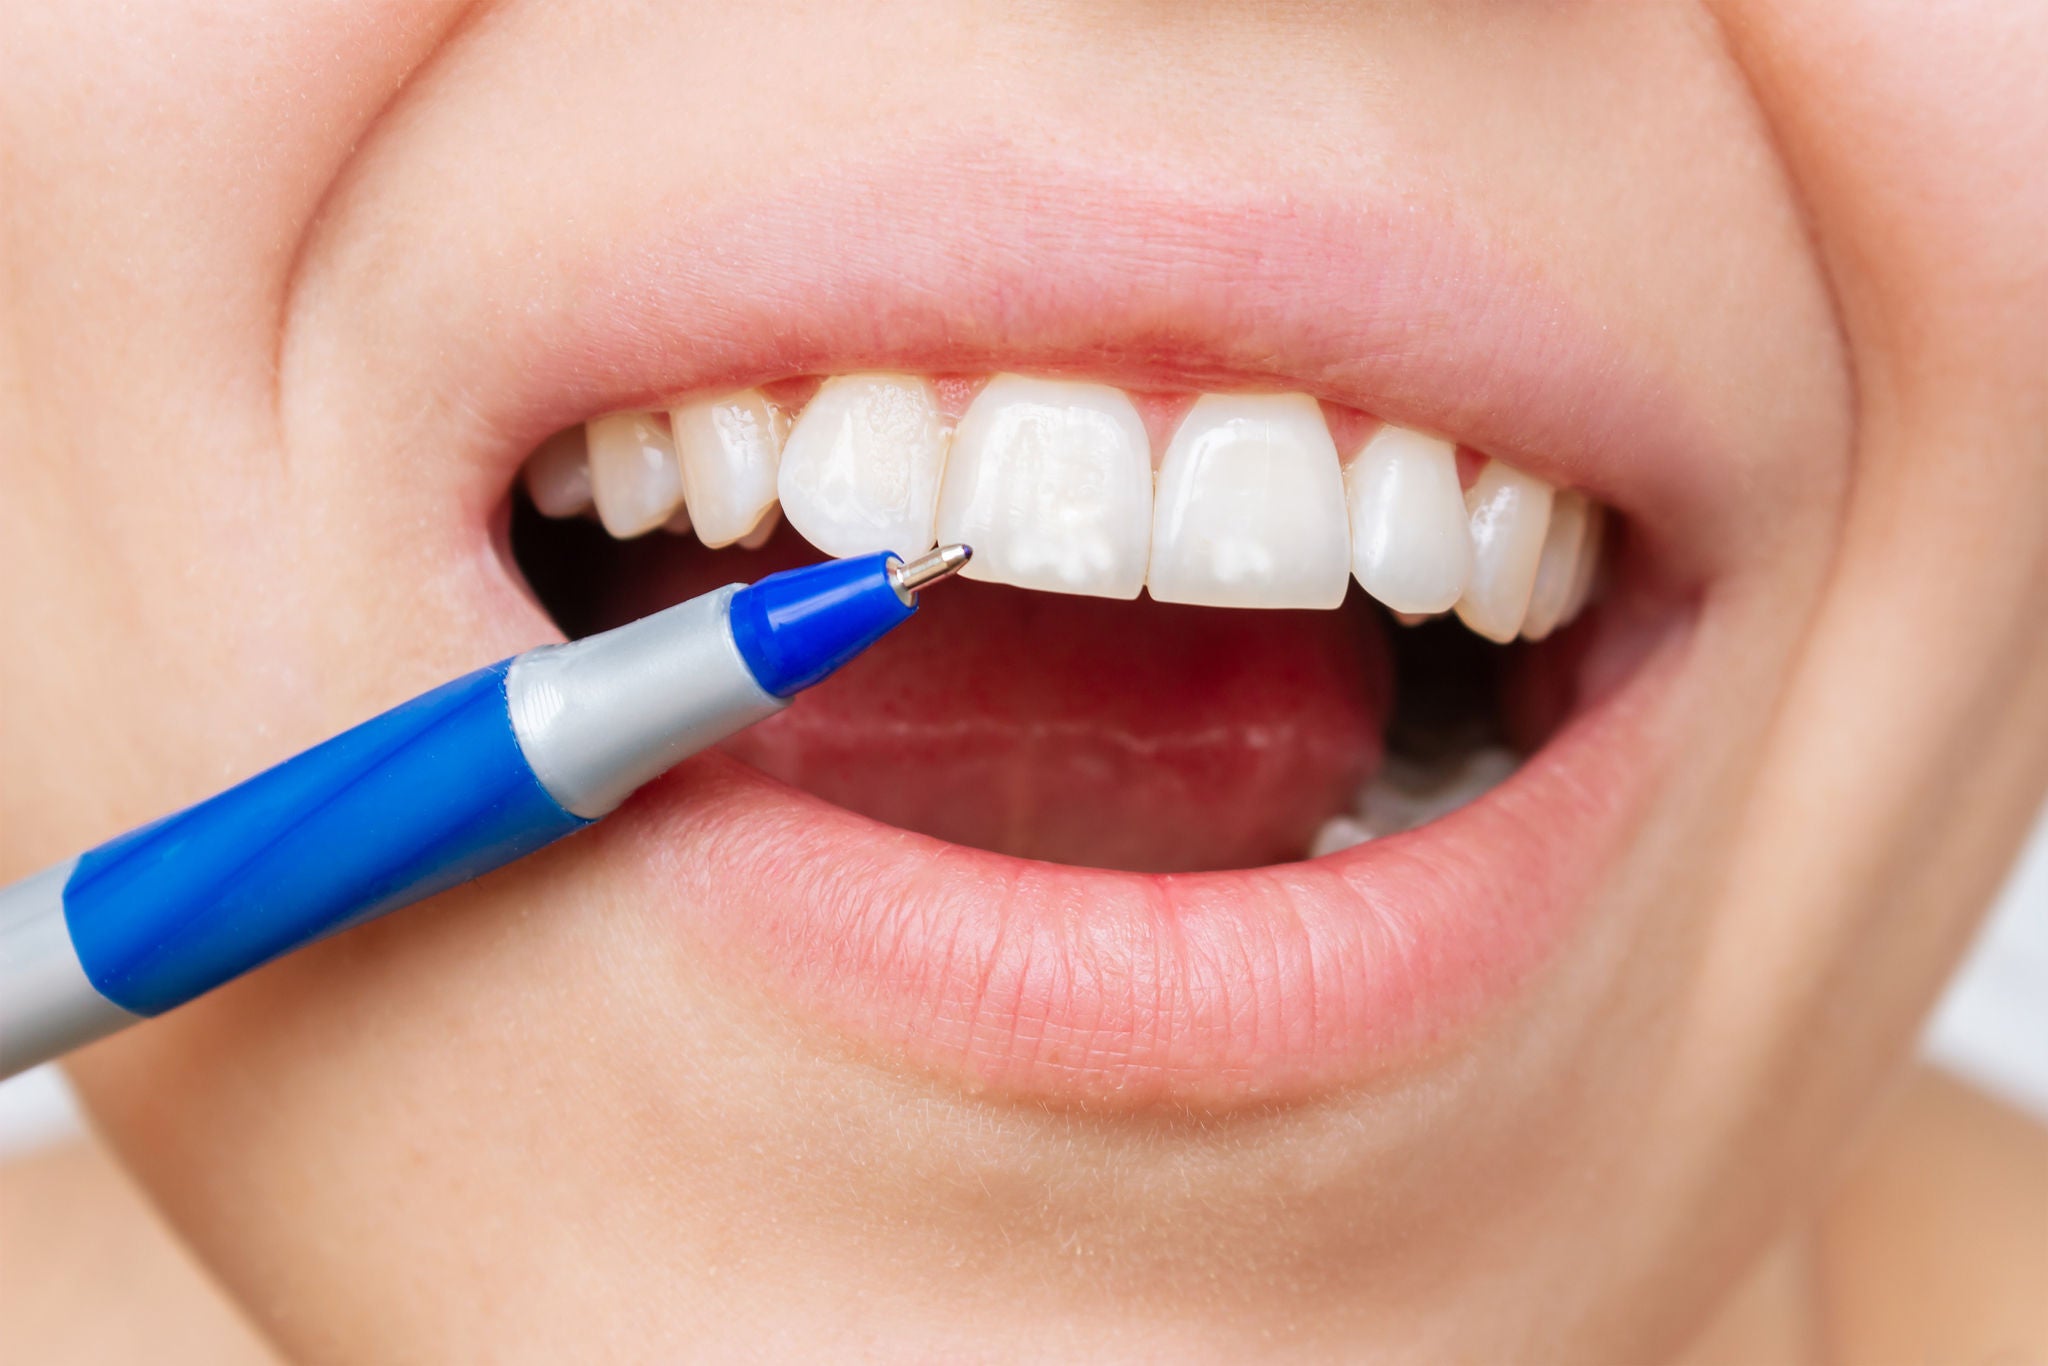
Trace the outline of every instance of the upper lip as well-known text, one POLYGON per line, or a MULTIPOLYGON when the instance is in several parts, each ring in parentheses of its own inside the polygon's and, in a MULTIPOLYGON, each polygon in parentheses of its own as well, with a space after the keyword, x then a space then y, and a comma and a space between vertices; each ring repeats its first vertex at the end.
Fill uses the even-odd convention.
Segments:
POLYGON ((1678 577, 1698 581, 1725 567, 1725 518, 1738 507, 1709 416, 1630 342, 1625 321, 1601 316, 1419 185, 1295 186, 1278 202, 1269 188, 1190 183, 1165 171, 1034 153, 977 140, 963 146, 921 145, 655 216, 594 244, 553 242, 540 224, 531 252, 439 253, 478 270, 476 279, 436 282, 436 292, 459 303, 434 317, 446 334, 419 339, 432 367, 378 375, 382 399, 401 413, 436 412, 460 424, 438 435, 451 447, 482 453, 463 492, 467 509, 482 514, 502 499, 523 457, 549 433, 593 415, 795 375, 882 369, 948 373, 1018 370, 1073 373, 1138 388, 1287 388, 1446 436, 1563 486, 1578 487, 1622 514, 1678 577))
MULTIPOLYGON (((1413 186, 1308 186, 1278 202, 1269 194, 980 142, 968 147, 924 146, 649 219, 595 244, 445 255, 477 278, 438 281, 445 335, 425 339, 432 367, 380 375, 384 402, 443 423, 435 439, 470 452, 443 507, 483 535, 525 455, 549 433, 595 414, 790 376, 878 368, 961 374, 995 369, 1070 372, 1137 387, 1288 388, 1451 437, 1616 508, 1674 578, 1705 580, 1731 552, 1721 530, 1740 493, 1716 480, 1715 426, 1607 320, 1413 186)), ((696 888, 702 918, 842 1016, 878 1015, 883 1032, 1002 1084, 1054 1097, 1225 1101, 1286 1091, 1414 1056, 1514 987, 1561 939, 1662 770, 1651 719, 1669 670, 1651 664, 1489 798, 1446 821, 1312 868, 1162 878, 1026 864, 909 837, 869 850, 878 826, 822 810, 716 756, 695 762, 624 810, 604 850, 631 842, 630 876, 650 903, 696 888)), ((499 643, 529 644, 554 630, 529 599, 499 643)))

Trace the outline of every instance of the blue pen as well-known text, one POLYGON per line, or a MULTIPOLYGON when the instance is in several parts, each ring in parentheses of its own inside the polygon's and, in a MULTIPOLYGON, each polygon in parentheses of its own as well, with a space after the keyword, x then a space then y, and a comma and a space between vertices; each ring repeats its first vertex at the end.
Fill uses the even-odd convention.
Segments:
POLYGON ((775 713, 912 615, 919 590, 958 571, 972 552, 949 545, 907 562, 886 554, 811 566, 720 589, 601 635, 531 650, 428 692, 209 799, 0 890, 0 1078, 182 1004, 290 951, 505 865, 608 814, 635 790, 690 755, 775 713))

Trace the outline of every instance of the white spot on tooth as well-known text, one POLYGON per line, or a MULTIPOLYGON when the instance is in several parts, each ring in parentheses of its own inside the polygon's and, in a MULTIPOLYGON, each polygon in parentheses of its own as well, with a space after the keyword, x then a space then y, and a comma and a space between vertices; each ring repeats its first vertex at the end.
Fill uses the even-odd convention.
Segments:
POLYGON ((1350 575, 1350 547, 1342 477, 1334 445, 1317 403, 1304 394, 1279 395, 1205 395, 1193 405, 1169 444, 1157 480, 1148 589, 1159 601, 1256 608, 1334 608, 1342 602, 1350 575))
POLYGON ((847 557, 884 551, 911 557, 933 547, 939 486, 949 436, 932 383, 918 376, 858 373, 827 380, 800 415, 784 449, 778 479, 782 508, 792 527, 828 556, 847 557))
POLYGON ((1120 390, 1100 385, 1005 375, 994 378, 973 400, 955 432, 942 484, 937 521, 939 542, 972 544, 976 554, 963 572, 968 577, 1042 590, 1118 598, 1136 598, 1145 583, 1152 518, 1152 474, 1147 433, 1134 403, 1120 390))

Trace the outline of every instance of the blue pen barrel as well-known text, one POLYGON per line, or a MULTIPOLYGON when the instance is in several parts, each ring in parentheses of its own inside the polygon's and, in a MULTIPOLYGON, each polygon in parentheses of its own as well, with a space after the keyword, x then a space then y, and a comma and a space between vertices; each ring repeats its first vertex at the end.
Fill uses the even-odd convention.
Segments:
POLYGON ((64 889, 64 914, 81 967, 102 996, 138 1016, 162 1013, 297 947, 489 871, 588 823, 563 809, 537 779, 523 754, 508 713, 505 661, 428 692, 199 804, 104 844, 80 857, 64 889))
POLYGON ((177 1006, 299 947, 486 873, 600 818, 679 761, 783 709, 791 695, 823 679, 914 613, 916 589, 958 569, 970 552, 952 546, 905 565, 886 553, 783 572, 751 586, 731 585, 576 643, 541 646, 416 698, 210 799, 0 890, 0 1077, 177 1006))

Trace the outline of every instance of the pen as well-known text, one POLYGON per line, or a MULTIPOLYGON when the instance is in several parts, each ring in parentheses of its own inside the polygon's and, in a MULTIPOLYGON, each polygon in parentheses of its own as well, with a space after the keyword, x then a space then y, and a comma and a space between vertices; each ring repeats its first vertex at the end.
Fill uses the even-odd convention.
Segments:
POLYGON ((600 635, 530 650, 427 692, 208 799, 0 890, 0 1078, 191 1000, 288 952, 498 868, 606 816, 635 790, 689 756, 773 714, 911 616, 920 590, 957 572, 972 551, 953 544, 908 561, 886 553, 789 570, 748 585, 729 585, 600 635))

